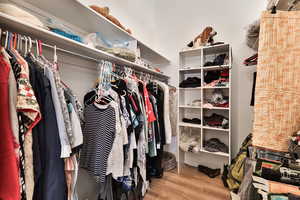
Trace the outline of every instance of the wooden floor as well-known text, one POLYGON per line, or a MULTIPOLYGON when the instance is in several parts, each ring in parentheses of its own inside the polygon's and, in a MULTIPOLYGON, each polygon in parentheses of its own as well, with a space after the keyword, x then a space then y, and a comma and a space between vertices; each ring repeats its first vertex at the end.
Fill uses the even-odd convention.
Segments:
POLYGON ((220 177, 214 178, 216 179, 211 179, 202 173, 198 172, 196 168, 185 166, 179 176, 176 172, 165 172, 163 179, 153 179, 151 184, 150 189, 146 194, 144 200, 229 200, 230 196, 229 191, 224 187, 220 177))

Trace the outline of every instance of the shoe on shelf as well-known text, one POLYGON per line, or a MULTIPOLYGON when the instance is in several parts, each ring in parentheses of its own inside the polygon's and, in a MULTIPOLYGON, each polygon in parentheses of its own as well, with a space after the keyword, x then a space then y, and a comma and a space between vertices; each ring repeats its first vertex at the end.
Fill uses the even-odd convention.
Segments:
POLYGON ((204 148, 206 151, 213 152, 219 152, 228 153, 229 151, 229 149, 227 145, 222 142, 217 138, 213 138, 211 139, 210 139, 204 142, 204 148))
POLYGON ((203 173, 207 175, 208 177, 213 178, 214 178, 220 175, 221 173, 221 169, 212 169, 205 166, 199 165, 198 166, 198 171, 203 173))

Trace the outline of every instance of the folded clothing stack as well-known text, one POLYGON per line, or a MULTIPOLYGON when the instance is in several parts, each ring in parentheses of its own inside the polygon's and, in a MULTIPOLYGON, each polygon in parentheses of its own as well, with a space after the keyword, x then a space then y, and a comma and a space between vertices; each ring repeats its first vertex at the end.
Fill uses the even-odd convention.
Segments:
POLYGON ((55 33, 63 36, 67 38, 71 39, 75 41, 83 43, 82 42, 82 38, 79 36, 72 33, 69 33, 64 31, 60 29, 54 28, 50 28, 51 31, 55 33))
POLYGON ((201 137, 198 135, 189 134, 185 131, 183 131, 180 135, 179 146, 182 151, 187 152, 191 152, 195 153, 199 152, 201 148, 200 149, 201 143, 201 137))
POLYGON ((221 54, 217 56, 212 62, 210 61, 206 62, 204 65, 204 67, 209 66, 218 66, 226 64, 230 63, 229 62, 229 60, 227 54, 221 54))
POLYGON ((224 86, 228 86, 229 84, 229 69, 224 69, 226 70, 216 71, 210 71, 206 72, 204 78, 205 86, 218 87, 224 86))
POLYGON ((209 140, 204 142, 204 148, 206 151, 213 152, 219 152, 228 153, 229 151, 229 149, 227 145, 222 142, 219 139, 215 138, 211 138, 213 139, 209 139, 209 140))
POLYGON ((96 33, 91 33, 85 36, 84 39, 84 43, 91 47, 104 51, 110 54, 112 54, 118 57, 123 58, 132 62, 135 62, 136 58, 135 48, 132 47, 132 42, 122 42, 118 43, 110 40, 106 38, 103 34, 99 32, 94 32, 96 33))
POLYGON ((207 100, 206 101, 203 105, 203 107, 207 108, 218 107, 228 108, 229 106, 229 98, 224 96, 222 90, 218 89, 216 89, 212 94, 211 98, 207 100))
POLYGON ((179 85, 179 87, 184 88, 188 88, 201 87, 201 79, 197 77, 188 77, 187 79, 182 81, 179 85))
POLYGON ((214 113, 210 116, 204 116, 204 125, 210 126, 213 127, 219 127, 224 129, 228 129, 229 127, 229 119, 221 115, 214 113))

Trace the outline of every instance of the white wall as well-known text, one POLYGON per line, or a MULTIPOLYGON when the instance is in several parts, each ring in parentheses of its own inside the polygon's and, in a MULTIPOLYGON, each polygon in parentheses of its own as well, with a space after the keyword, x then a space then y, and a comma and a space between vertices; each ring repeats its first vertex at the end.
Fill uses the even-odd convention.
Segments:
POLYGON ((259 18, 261 11, 266 8, 267 1, 257 0, 246 1, 236 0, 228 0, 224 1, 216 0, 205 1, 193 0, 184 1, 180 0, 165 0, 163 1, 155 0, 80 0, 88 5, 95 4, 102 6, 109 6, 113 15, 119 19, 124 25, 133 31, 133 35, 155 49, 157 49, 169 58, 172 62, 172 66, 162 70, 166 72, 172 77, 171 84, 178 85, 177 71, 178 61, 178 52, 207 26, 213 26, 218 33, 216 37, 216 41, 223 41, 232 45, 233 51, 233 74, 232 103, 233 107, 232 118, 233 131, 232 144, 233 153, 235 154, 244 138, 251 132, 252 126, 252 109, 249 107, 252 87, 252 73, 255 68, 248 67, 244 67, 242 63, 245 58, 254 53, 245 45, 245 33, 247 26, 255 20, 259 18))
MULTIPOLYGON (((252 74, 253 68, 249 67, 245 68, 242 63, 245 58, 254 53, 245 45, 245 32, 249 24, 259 18, 261 11, 266 8, 266 1, 258 0, 245 1, 237 0, 225 0, 227 1, 213 0, 206 1, 192 0, 185 1, 179 0, 165 0, 163 1, 156 1, 155 8, 156 25, 158 30, 156 36, 157 40, 155 44, 157 48, 169 58, 171 59, 175 66, 178 66, 178 52, 207 26, 212 26, 219 33, 215 38, 216 41, 223 41, 232 45, 233 53, 233 66, 232 103, 233 107, 232 118, 233 131, 232 135, 232 149, 235 154, 244 138, 251 132, 252 126, 252 109, 249 107, 252 87, 252 74)), ((170 68, 166 71, 172 76, 172 83, 177 84, 177 70, 170 68)))
POLYGON ((110 8, 110 14, 117 18, 126 28, 130 28, 134 37, 142 41, 146 44, 153 44, 155 40, 155 36, 153 33, 156 27, 154 14, 155 14, 154 10, 155 6, 155 0, 78 0, 87 5, 97 5, 101 7, 105 7, 106 6, 110 8))

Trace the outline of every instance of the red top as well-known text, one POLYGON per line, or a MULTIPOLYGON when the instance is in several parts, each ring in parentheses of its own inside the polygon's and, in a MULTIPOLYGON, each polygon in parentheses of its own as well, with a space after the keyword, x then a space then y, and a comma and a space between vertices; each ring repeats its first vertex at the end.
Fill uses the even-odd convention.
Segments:
POLYGON ((143 85, 144 89, 143 87, 145 102, 145 107, 146 111, 147 119, 149 123, 153 122, 157 119, 156 118, 154 114, 153 108, 149 98, 149 94, 145 84, 143 82, 143 85))
POLYGON ((17 160, 16 155, 14 150, 14 146, 13 133, 11 128, 9 108, 9 87, 8 83, 10 67, 9 66, 4 59, 2 54, 0 54, 0 92, 1 96, 0 101, 0 128, 1 132, 0 139, 0 178, 1 176, 0 183, 0 199, 7 200, 20 200, 20 193, 17 160))

